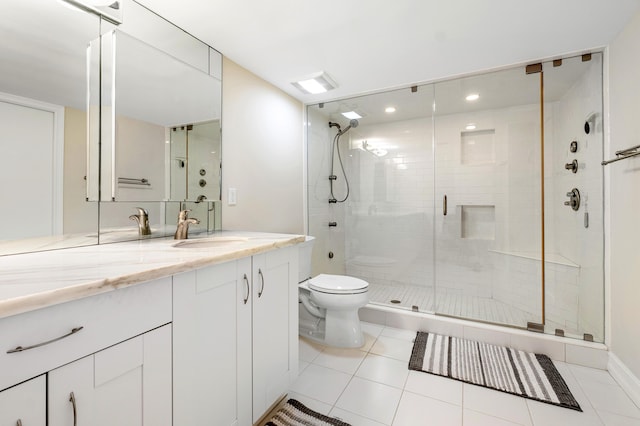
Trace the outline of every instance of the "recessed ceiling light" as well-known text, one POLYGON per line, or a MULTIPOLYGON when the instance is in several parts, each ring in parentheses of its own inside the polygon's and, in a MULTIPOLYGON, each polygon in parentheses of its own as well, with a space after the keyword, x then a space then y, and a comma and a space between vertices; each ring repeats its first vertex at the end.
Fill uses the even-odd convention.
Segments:
POLYGON ((468 130, 474 130, 476 129, 476 125, 473 123, 468 123, 470 124, 466 125, 465 129, 468 130))
POLYGON ((342 115, 348 119, 359 119, 363 117, 354 111, 350 111, 348 112, 343 112, 342 115))
POLYGON ((468 101, 475 101, 479 99, 479 94, 475 93, 474 93, 467 95, 465 99, 468 101))
POLYGON ((392 106, 385 108, 385 112, 388 113, 392 113, 396 111, 396 108, 392 106))
POLYGON ((307 94, 316 94, 323 93, 336 88, 337 84, 324 72, 320 72, 291 84, 293 85, 304 93, 307 94))

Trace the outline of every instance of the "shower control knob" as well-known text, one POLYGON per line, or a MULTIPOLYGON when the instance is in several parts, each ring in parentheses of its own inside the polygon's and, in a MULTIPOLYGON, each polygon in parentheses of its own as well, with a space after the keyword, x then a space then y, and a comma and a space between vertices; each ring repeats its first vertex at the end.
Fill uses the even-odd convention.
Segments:
POLYGON ((569 206, 575 211, 579 210, 581 198, 579 190, 577 188, 573 188, 570 192, 567 192, 567 197, 569 197, 569 200, 564 202, 564 205, 569 206))
POLYGON ((565 169, 567 170, 571 170, 574 174, 577 172, 578 168, 578 163, 577 159, 575 159, 570 163, 565 164, 565 169))

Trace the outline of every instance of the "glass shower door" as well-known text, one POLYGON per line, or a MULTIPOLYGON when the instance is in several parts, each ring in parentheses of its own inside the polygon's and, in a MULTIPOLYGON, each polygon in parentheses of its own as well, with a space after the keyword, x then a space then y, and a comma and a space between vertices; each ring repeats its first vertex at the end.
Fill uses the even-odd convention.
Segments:
POLYGON ((526 328, 528 322, 542 323, 541 264, 542 240, 540 74, 528 74, 522 68, 512 69, 435 84, 435 114, 434 123, 435 145, 435 261, 436 313, 445 315, 526 328))
POLYGON ((600 342, 604 341, 603 264, 604 255, 603 236, 603 173, 601 164, 603 153, 602 100, 602 53, 596 53, 543 64, 544 79, 545 159, 545 332, 580 338, 585 338, 600 342))
POLYGON ((313 272, 345 274, 366 280, 369 284, 370 303, 433 313, 433 160, 432 135, 433 85, 427 85, 359 97, 308 107, 308 185, 309 233, 317 238, 313 252, 313 272), (351 128, 336 139, 338 129, 335 122, 344 130, 350 122, 342 113, 358 113, 358 126, 351 128), (332 174, 335 202, 331 202, 330 178, 332 174))

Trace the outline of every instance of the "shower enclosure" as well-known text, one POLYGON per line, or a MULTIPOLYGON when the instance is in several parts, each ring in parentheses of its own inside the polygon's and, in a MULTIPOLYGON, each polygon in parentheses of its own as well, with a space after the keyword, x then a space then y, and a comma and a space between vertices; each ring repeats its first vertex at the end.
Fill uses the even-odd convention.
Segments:
POLYGON ((603 152, 602 109, 602 54, 593 54, 309 106, 307 112, 309 234, 316 237, 313 256, 313 273, 347 274, 369 281, 371 303, 594 340, 604 341, 603 258, 603 176, 600 164, 603 152), (357 112, 359 125, 341 136, 338 143, 346 177, 337 166, 335 180, 330 180, 332 142, 338 130, 327 124, 335 121, 345 128, 350 121, 341 114, 357 112), (347 179, 350 193, 344 202, 329 202, 331 181, 335 198, 342 201, 347 193, 347 179))

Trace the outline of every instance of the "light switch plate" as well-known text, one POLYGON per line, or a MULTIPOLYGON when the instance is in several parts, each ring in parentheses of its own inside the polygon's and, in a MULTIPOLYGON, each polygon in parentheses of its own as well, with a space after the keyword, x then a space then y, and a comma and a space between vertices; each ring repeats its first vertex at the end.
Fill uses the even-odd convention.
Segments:
POLYGON ((237 204, 237 193, 236 188, 229 188, 228 191, 228 205, 232 206, 237 204))

